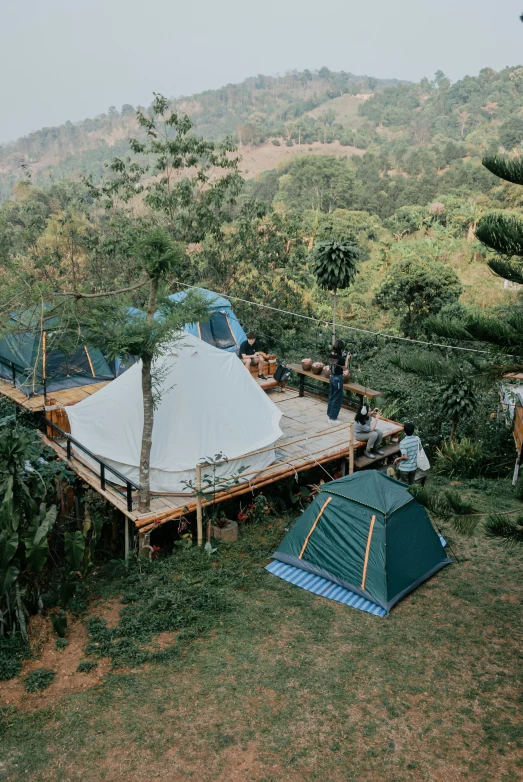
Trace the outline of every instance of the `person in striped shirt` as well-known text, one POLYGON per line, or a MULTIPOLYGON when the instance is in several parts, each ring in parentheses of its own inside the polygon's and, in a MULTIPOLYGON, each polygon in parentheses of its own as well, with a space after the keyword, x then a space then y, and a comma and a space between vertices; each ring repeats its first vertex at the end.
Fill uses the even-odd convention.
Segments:
POLYGON ((399 465, 399 479, 404 482, 410 485, 414 484, 417 467, 417 457, 421 444, 419 437, 414 434, 414 424, 408 421, 404 426, 405 436, 400 444, 400 448, 401 456, 394 459, 394 465, 399 465))

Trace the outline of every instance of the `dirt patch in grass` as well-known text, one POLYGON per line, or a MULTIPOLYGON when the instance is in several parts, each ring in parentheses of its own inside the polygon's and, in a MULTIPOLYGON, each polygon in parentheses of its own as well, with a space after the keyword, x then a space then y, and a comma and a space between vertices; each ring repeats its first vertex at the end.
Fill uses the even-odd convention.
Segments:
MULTIPOLYGON (((51 706, 62 697, 87 690, 100 684, 110 668, 110 659, 101 658, 93 670, 87 673, 77 671, 78 665, 85 657, 85 648, 88 642, 88 636, 85 621, 68 615, 67 647, 60 649, 56 647, 57 636, 54 632, 48 617, 33 617, 30 623, 29 632, 32 656, 24 661, 20 675, 0 684, 0 704, 5 707, 14 707, 22 711, 33 711, 51 706), (32 672, 41 668, 49 669, 57 672, 54 681, 43 692, 28 693, 24 684, 26 677, 32 672)), ((117 599, 97 604, 94 609, 94 614, 105 618, 107 622, 114 625, 118 620, 121 604, 117 599)))
POLYGON ((95 617, 100 617, 106 621, 109 627, 114 627, 118 625, 120 618, 120 613, 123 607, 119 598, 111 598, 93 603, 89 612, 89 616, 95 617))

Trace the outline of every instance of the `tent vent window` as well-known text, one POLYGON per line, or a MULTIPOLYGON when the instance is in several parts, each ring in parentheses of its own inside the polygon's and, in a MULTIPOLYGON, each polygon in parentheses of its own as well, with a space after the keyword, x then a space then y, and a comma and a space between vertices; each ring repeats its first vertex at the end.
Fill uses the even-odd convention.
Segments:
POLYGON ((220 311, 212 314, 210 320, 199 324, 199 330, 201 339, 210 344, 215 346, 220 349, 226 349, 236 346, 236 342, 232 333, 226 314, 220 311))

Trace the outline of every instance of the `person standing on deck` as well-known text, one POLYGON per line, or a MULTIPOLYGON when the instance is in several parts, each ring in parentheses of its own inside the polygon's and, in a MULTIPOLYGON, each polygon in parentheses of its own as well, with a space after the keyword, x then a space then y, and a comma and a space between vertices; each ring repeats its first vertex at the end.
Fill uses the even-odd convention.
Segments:
POLYGON ((344 357, 343 352, 345 345, 342 340, 337 340, 334 345, 328 359, 328 363, 331 369, 331 373, 329 381, 329 394, 327 412, 328 417, 331 422, 336 422, 341 408, 343 397, 343 384, 344 380, 343 373, 346 368, 351 357, 350 352, 344 357))
POLYGON ((241 343, 239 353, 241 359, 248 370, 250 366, 258 365, 258 378, 264 380, 268 378, 263 374, 264 362, 264 356, 260 353, 260 349, 256 334, 255 332, 249 332, 245 341, 241 343))
POLYGON ((362 405, 356 414, 354 425, 354 433, 356 441, 362 441, 367 443, 365 454, 366 458, 374 459, 377 455, 384 456, 384 451, 380 447, 384 434, 377 426, 380 416, 379 410, 375 409, 370 414, 367 405, 362 405))
MULTIPOLYGON (((400 444, 400 448, 401 456, 396 458, 394 461, 395 466, 399 464, 398 473, 399 471, 399 480, 410 485, 414 484, 417 468, 417 459, 421 444, 420 438, 414 434, 415 427, 413 423, 407 422, 404 426, 405 436, 400 444)), ((420 481, 424 486, 426 476, 420 481)))

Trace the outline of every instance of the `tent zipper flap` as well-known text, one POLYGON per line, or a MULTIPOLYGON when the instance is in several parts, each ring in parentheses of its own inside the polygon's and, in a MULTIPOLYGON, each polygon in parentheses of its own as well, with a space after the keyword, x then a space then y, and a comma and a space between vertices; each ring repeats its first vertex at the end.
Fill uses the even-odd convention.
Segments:
POLYGON ((313 524, 308 534, 307 535, 299 555, 299 559, 302 559, 306 549, 308 542, 318 523, 325 509, 332 499, 330 496, 325 502, 322 507, 313 524))
POLYGON ((376 519, 376 515, 373 515, 370 524, 367 542, 365 556, 364 561, 362 578, 361 587, 362 591, 365 587, 366 575, 372 537, 374 525, 376 519))

